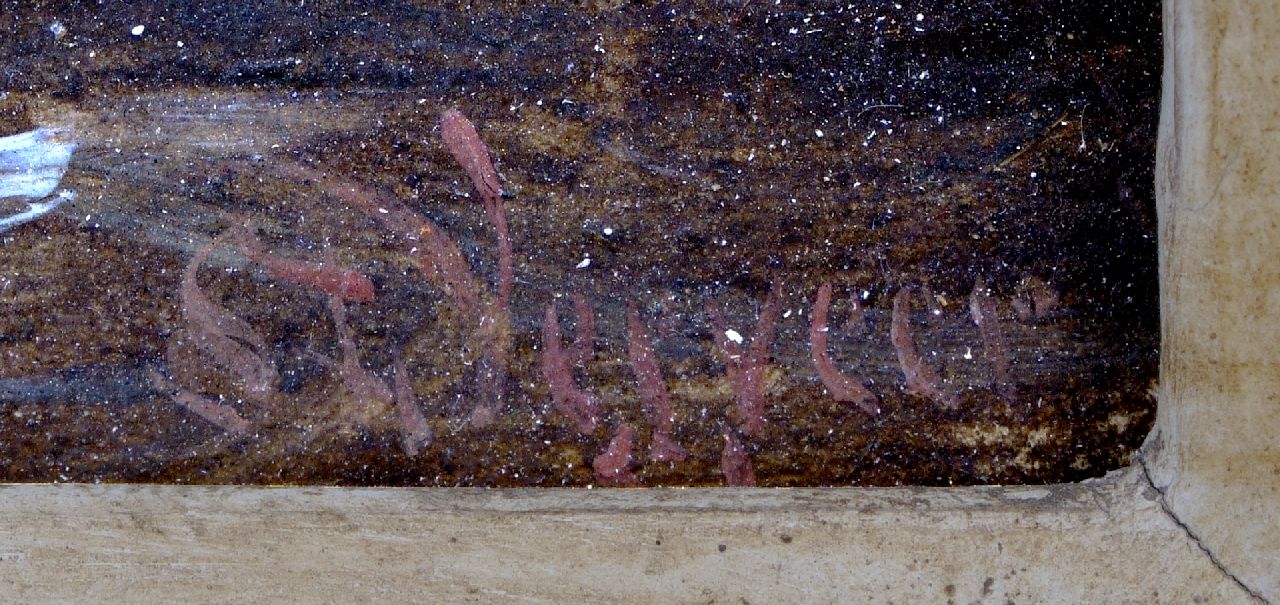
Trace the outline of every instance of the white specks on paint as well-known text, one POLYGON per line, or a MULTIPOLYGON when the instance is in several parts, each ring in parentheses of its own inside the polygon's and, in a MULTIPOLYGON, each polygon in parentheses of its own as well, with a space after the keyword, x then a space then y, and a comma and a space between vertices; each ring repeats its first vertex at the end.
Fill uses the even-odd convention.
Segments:
POLYGON ((577 269, 585 269, 590 265, 591 261, 590 257, 585 257, 574 267, 577 269))
POLYGON ((732 329, 728 329, 724 331, 724 336, 729 340, 737 344, 742 344, 743 340, 741 334, 732 329))
POLYGON ((130 31, 131 35, 136 36, 140 36, 144 33, 145 29, 144 25, 139 24, 134 26, 130 31))

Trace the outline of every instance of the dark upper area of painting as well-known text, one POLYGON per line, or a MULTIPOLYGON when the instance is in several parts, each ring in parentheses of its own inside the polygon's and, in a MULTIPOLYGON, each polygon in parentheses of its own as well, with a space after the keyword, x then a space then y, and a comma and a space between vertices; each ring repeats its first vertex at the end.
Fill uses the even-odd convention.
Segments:
POLYGON ((582 7, 585 3, 440 3, 427 7, 399 3, 291 2, 158 2, 114 8, 105 2, 4 3, 5 90, 43 92, 72 99, 101 87, 121 86, 136 90, 179 85, 247 86, 294 90, 363 87, 416 88, 440 93, 498 87, 551 94, 567 92, 599 60, 597 44, 627 43, 601 37, 633 27, 659 28, 646 47, 629 51, 647 58, 639 96, 660 97, 707 94, 756 74, 793 81, 805 94, 800 109, 858 113, 867 98, 885 99, 909 109, 944 97, 952 111, 975 112, 1014 93, 1028 94, 1022 74, 1043 68, 1045 55, 1076 63, 1081 49, 1087 49, 1082 69, 1058 73, 1039 97, 1091 87, 1115 98, 1149 94, 1156 81, 1157 63, 1141 78, 1130 67, 1106 77, 1108 65, 1137 48, 1152 47, 1159 37, 1158 2, 1114 2, 1101 7, 1051 1, 981 2, 848 3, 734 2, 599 2, 617 7, 582 7), (1116 43, 1099 48, 1098 39, 1116 43))

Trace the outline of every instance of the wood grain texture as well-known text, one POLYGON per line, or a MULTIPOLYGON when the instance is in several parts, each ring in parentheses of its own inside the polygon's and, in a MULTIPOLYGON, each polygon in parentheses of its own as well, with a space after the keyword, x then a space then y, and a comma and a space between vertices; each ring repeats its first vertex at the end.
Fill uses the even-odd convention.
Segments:
POLYGON ((453 602, 805 602, 1026 600, 1051 595, 1072 602, 1144 602, 1152 595, 1207 595, 1215 602, 1230 602, 1237 593, 1154 503, 1140 473, 1128 471, 1097 482, 1067 486, 1018 488, 823 490, 473 490, 198 488, 135 486, 7 486, 0 489, 0 581, 11 588, 5 597, 21 601, 320 602, 371 600, 453 602))

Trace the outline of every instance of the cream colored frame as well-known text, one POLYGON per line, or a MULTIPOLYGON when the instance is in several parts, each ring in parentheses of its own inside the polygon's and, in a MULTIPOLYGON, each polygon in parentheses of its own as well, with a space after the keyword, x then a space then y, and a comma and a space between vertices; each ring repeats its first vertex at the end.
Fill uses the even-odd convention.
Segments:
POLYGON ((31 601, 477 601, 680 603, 1013 602, 1119 603, 1280 601, 1280 252, 1280 10, 1270 1, 1177 2, 1165 4, 1165 66, 1157 177, 1160 223, 1163 353, 1157 426, 1133 465, 1094 482, 1043 487, 925 489, 597 490, 285 489, 61 485, 0 486, 0 600, 31 601))

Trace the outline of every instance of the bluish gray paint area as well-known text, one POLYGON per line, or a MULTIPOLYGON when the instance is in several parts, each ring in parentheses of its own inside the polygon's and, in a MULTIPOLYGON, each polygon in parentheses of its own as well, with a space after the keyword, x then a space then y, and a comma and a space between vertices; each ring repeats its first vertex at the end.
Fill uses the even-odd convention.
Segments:
POLYGON ((0 233, 7 230, 36 219, 75 197, 75 193, 65 190, 53 195, 65 172, 76 145, 70 139, 66 130, 53 128, 41 128, 35 130, 0 138, 0 199, 13 197, 29 200, 39 200, 51 198, 44 201, 28 203, 27 210, 0 219, 0 233))

